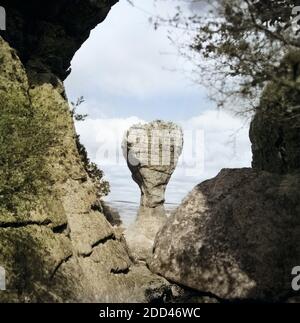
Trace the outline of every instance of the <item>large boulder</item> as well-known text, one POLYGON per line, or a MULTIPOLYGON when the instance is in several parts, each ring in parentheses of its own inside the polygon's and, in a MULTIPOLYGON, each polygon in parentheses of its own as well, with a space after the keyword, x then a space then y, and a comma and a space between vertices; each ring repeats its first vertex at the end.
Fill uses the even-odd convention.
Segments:
POLYGON ((150 269, 172 281, 195 290, 212 294, 219 298, 229 300, 262 300, 273 301, 284 300, 291 292, 292 268, 300 264, 300 189, 300 174, 286 175, 279 175, 247 169, 223 169, 216 178, 206 181, 195 187, 182 204, 170 218, 158 234, 155 241, 153 258, 149 261, 150 269))
POLYGON ((131 248, 138 258, 143 259, 150 253, 156 233, 166 220, 166 215, 164 206, 165 198, 165 191, 171 177, 176 167, 183 148, 183 134, 181 128, 173 123, 160 121, 159 120, 146 124, 140 124, 132 126, 126 133, 123 143, 123 152, 132 175, 133 180, 138 184, 141 192, 141 197, 140 206, 135 224, 127 232, 127 240, 131 248))

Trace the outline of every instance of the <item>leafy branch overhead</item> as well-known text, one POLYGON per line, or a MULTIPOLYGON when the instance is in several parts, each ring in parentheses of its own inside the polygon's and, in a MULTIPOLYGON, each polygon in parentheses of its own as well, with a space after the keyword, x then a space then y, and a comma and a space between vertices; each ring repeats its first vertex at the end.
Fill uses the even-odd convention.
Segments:
POLYGON ((84 121, 88 115, 86 114, 79 114, 77 111, 80 105, 84 103, 85 101, 83 96, 82 96, 78 98, 76 102, 71 102, 71 114, 75 121, 84 121))
MULTIPOLYGON (((218 102, 219 106, 238 105, 241 109, 241 103, 245 104, 243 112, 252 111, 257 108, 260 96, 267 83, 272 82, 299 91, 299 84, 298 80, 300 59, 300 37, 294 7, 300 5, 300 1, 284 0, 275 1, 271 0, 222 0, 218 1, 206 0, 189 1, 189 10, 182 10, 188 3, 182 0, 182 6, 178 6, 175 15, 150 17, 154 27, 167 26, 170 30, 170 39, 178 49, 180 54, 189 60, 194 66, 194 81, 208 87, 211 91, 211 97, 218 102), (181 31, 190 35, 190 42, 183 36, 183 42, 176 32, 181 31)), ((160 3, 165 0, 155 0, 160 3)))

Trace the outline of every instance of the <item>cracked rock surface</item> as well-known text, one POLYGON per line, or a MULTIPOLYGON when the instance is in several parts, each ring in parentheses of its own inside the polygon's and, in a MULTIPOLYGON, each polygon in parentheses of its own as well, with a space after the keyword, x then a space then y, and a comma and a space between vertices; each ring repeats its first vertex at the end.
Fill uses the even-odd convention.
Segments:
POLYGON ((247 169, 224 169, 213 179, 204 182, 195 187, 159 232, 154 245, 154 254, 148 263, 150 269, 172 281, 197 291, 210 293, 223 300, 231 300, 282 301, 291 296, 291 271, 300 261, 300 243, 299 239, 300 231, 299 205, 300 197, 299 189, 300 185, 300 173, 281 175, 258 171, 247 169))

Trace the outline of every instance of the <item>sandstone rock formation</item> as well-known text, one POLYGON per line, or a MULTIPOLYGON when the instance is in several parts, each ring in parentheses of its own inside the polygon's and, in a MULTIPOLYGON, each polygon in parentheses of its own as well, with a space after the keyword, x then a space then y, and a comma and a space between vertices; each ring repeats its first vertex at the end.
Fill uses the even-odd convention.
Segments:
POLYGON ((160 121, 155 121, 144 125, 140 124, 132 126, 126 133, 123 143, 123 150, 128 166, 132 173, 133 180, 139 185, 141 192, 141 197, 140 206, 135 224, 127 232, 127 240, 132 250, 139 259, 145 259, 151 250, 155 236, 159 229, 165 223, 166 217, 164 206, 166 187, 175 169, 183 147, 183 134, 181 128, 172 123, 160 121))
POLYGON ((286 175, 277 175, 266 172, 261 172, 250 169, 224 169, 216 178, 204 182, 196 187, 188 196, 177 210, 169 219, 157 236, 154 248, 154 255, 149 264, 151 270, 162 275, 168 279, 196 290, 213 294, 218 298, 228 300, 257 300, 272 301, 285 300, 291 292, 291 269, 300 263, 300 220, 299 216, 300 206, 300 174, 286 175))
POLYGON ((161 291, 161 297, 171 287, 166 280, 150 273, 146 267, 134 264, 123 236, 116 231, 105 218, 99 207, 97 187, 85 169, 77 148, 75 130, 61 79, 67 75, 71 57, 87 37, 91 28, 104 19, 114 1, 78 1, 74 5, 67 1, 54 1, 41 4, 37 1, 4 1, 8 15, 8 31, 0 33, 9 43, 0 38, 0 107, 5 119, 1 119, 0 129, 1 137, 1 154, 8 138, 17 150, 14 154, 7 148, 12 157, 7 164, 7 156, 1 156, 0 188, 0 265, 5 268, 7 279, 7 291, 0 294, 0 302, 74 302, 79 301, 110 302, 147 301, 152 289, 161 291), (40 136, 46 139, 44 149, 39 143, 40 136), (25 159, 17 159, 18 153, 22 153, 25 159), (3 201, 8 194, 13 200, 3 201), (7 176, 12 176, 8 185, 6 185, 7 176), (23 171, 30 166, 29 173, 23 171), (37 139, 36 143, 32 142, 32 138, 37 139), (29 187, 35 190, 24 190, 29 187))

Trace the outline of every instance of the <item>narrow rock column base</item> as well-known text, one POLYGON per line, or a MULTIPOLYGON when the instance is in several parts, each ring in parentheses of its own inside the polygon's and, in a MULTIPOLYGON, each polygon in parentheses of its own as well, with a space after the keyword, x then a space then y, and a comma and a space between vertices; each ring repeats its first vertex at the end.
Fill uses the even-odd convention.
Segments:
POLYGON ((154 243, 155 237, 157 233, 165 223, 167 219, 165 209, 163 205, 154 208, 150 208, 141 206, 139 210, 135 223, 127 229, 125 234, 127 242, 129 247, 132 252, 133 256, 136 260, 146 261, 146 259, 152 255, 152 248, 154 243))

